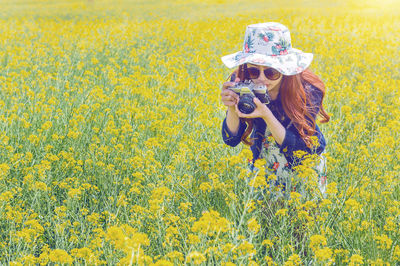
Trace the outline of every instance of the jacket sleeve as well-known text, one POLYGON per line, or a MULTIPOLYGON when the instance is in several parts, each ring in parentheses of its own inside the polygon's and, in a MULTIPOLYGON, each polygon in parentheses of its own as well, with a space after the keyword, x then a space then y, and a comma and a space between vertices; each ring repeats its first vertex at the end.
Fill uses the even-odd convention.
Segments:
MULTIPOLYGON (((310 154, 320 154, 324 151, 326 144, 325 138, 316 124, 316 131, 314 135, 318 138, 319 146, 312 149, 309 148, 301 137, 296 127, 292 123, 286 130, 285 138, 280 146, 280 152, 284 154, 289 163, 293 163, 295 159, 293 153, 298 150, 302 150, 310 154)), ((305 86, 309 96, 309 100, 307 106, 309 112, 315 121, 316 117, 319 112, 320 107, 322 102, 322 92, 311 84, 307 84, 307 86, 305 86)), ((306 119, 311 122, 309 118, 306 119)))
POLYGON ((222 135, 224 143, 230 146, 234 147, 238 145, 241 141, 241 138, 247 127, 246 123, 240 120, 239 124, 239 128, 237 134, 233 134, 229 129, 227 125, 226 118, 225 118, 222 124, 222 135))

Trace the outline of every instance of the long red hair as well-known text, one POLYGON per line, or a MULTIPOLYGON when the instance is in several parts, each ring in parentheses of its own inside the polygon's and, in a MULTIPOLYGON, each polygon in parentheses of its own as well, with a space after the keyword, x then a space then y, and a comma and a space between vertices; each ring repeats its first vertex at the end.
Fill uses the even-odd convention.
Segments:
MULTIPOLYGON (((330 116, 325 111, 322 104, 325 93, 325 86, 321 79, 308 68, 299 74, 288 76, 283 75, 280 90, 282 105, 285 112, 294 124, 300 135, 308 147, 312 148, 312 142, 310 137, 316 132, 315 127, 316 123, 312 115, 312 111, 315 106, 307 106, 307 103, 310 103, 312 95, 307 95, 303 83, 304 81, 311 84, 321 91, 322 95, 321 105, 319 107, 319 114, 322 118, 321 123, 326 123, 330 120, 330 116)), ((241 139, 246 145, 253 145, 253 139, 247 139, 253 129, 253 119, 246 119, 240 118, 246 122, 248 126, 241 139)), ((234 73, 236 72, 241 81, 244 77, 244 69, 242 64, 234 73)))

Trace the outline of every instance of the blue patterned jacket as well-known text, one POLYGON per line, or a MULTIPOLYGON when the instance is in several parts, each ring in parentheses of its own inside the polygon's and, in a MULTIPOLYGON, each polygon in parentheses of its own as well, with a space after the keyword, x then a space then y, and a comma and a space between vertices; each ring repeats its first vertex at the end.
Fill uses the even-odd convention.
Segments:
MULTIPOLYGON (((284 111, 279 93, 276 100, 272 101, 267 105, 275 116, 281 123, 285 127, 286 131, 285 137, 282 144, 280 145, 276 143, 279 148, 281 153, 283 153, 291 168, 294 161, 293 152, 299 150, 303 150, 310 154, 316 153, 320 154, 324 151, 326 144, 325 138, 316 124, 316 131, 314 135, 318 137, 319 145, 314 151, 308 148, 298 131, 285 112, 284 111)), ((253 130, 250 137, 255 139, 254 143, 251 147, 253 155, 253 163, 259 157, 262 147, 263 138, 265 137, 266 125, 265 121, 261 118, 255 118, 253 121, 253 130)), ((309 102, 307 105, 310 109, 310 113, 315 120, 320 108, 322 100, 322 92, 311 84, 309 83, 303 83, 309 102)), ((228 128, 225 118, 222 124, 222 133, 223 141, 228 145, 234 147, 238 145, 241 141, 241 138, 247 127, 246 123, 240 121, 238 131, 236 135, 232 134, 228 128)))

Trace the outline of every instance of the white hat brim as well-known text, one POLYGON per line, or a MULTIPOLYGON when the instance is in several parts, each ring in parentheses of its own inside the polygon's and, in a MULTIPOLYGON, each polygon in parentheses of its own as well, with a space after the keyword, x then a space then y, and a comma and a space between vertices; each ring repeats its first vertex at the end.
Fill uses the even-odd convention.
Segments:
POLYGON ((245 53, 242 51, 222 57, 221 59, 225 65, 229 68, 233 68, 238 66, 242 64, 249 63, 271 67, 277 70, 284 75, 293 75, 298 74, 305 70, 311 63, 313 59, 313 53, 305 53, 300 50, 293 48, 292 47, 288 53, 284 55, 268 56, 263 54, 251 53, 245 53))

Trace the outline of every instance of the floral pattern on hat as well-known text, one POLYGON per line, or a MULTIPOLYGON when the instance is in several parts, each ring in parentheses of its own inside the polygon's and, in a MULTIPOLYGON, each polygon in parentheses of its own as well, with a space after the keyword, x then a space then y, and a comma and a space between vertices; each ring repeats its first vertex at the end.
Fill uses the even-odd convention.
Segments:
POLYGON ((288 54, 288 50, 290 46, 290 43, 287 43, 287 41, 283 39, 280 39, 278 43, 275 43, 275 46, 272 46, 272 49, 273 55, 284 55, 288 54))
POLYGON ((223 62, 227 67, 232 68, 245 63, 250 63, 267 66, 274 68, 285 75, 294 75, 302 72, 310 65, 313 58, 313 53, 305 53, 298 49, 293 48, 291 44, 291 39, 289 30, 282 24, 274 22, 269 22, 267 23, 260 23, 247 26, 243 46, 243 50, 233 54, 225 56, 221 58, 223 62))
POLYGON ((263 40, 263 41, 268 42, 272 40, 274 36, 273 33, 269 32, 265 33, 260 33, 258 37, 263 40))

